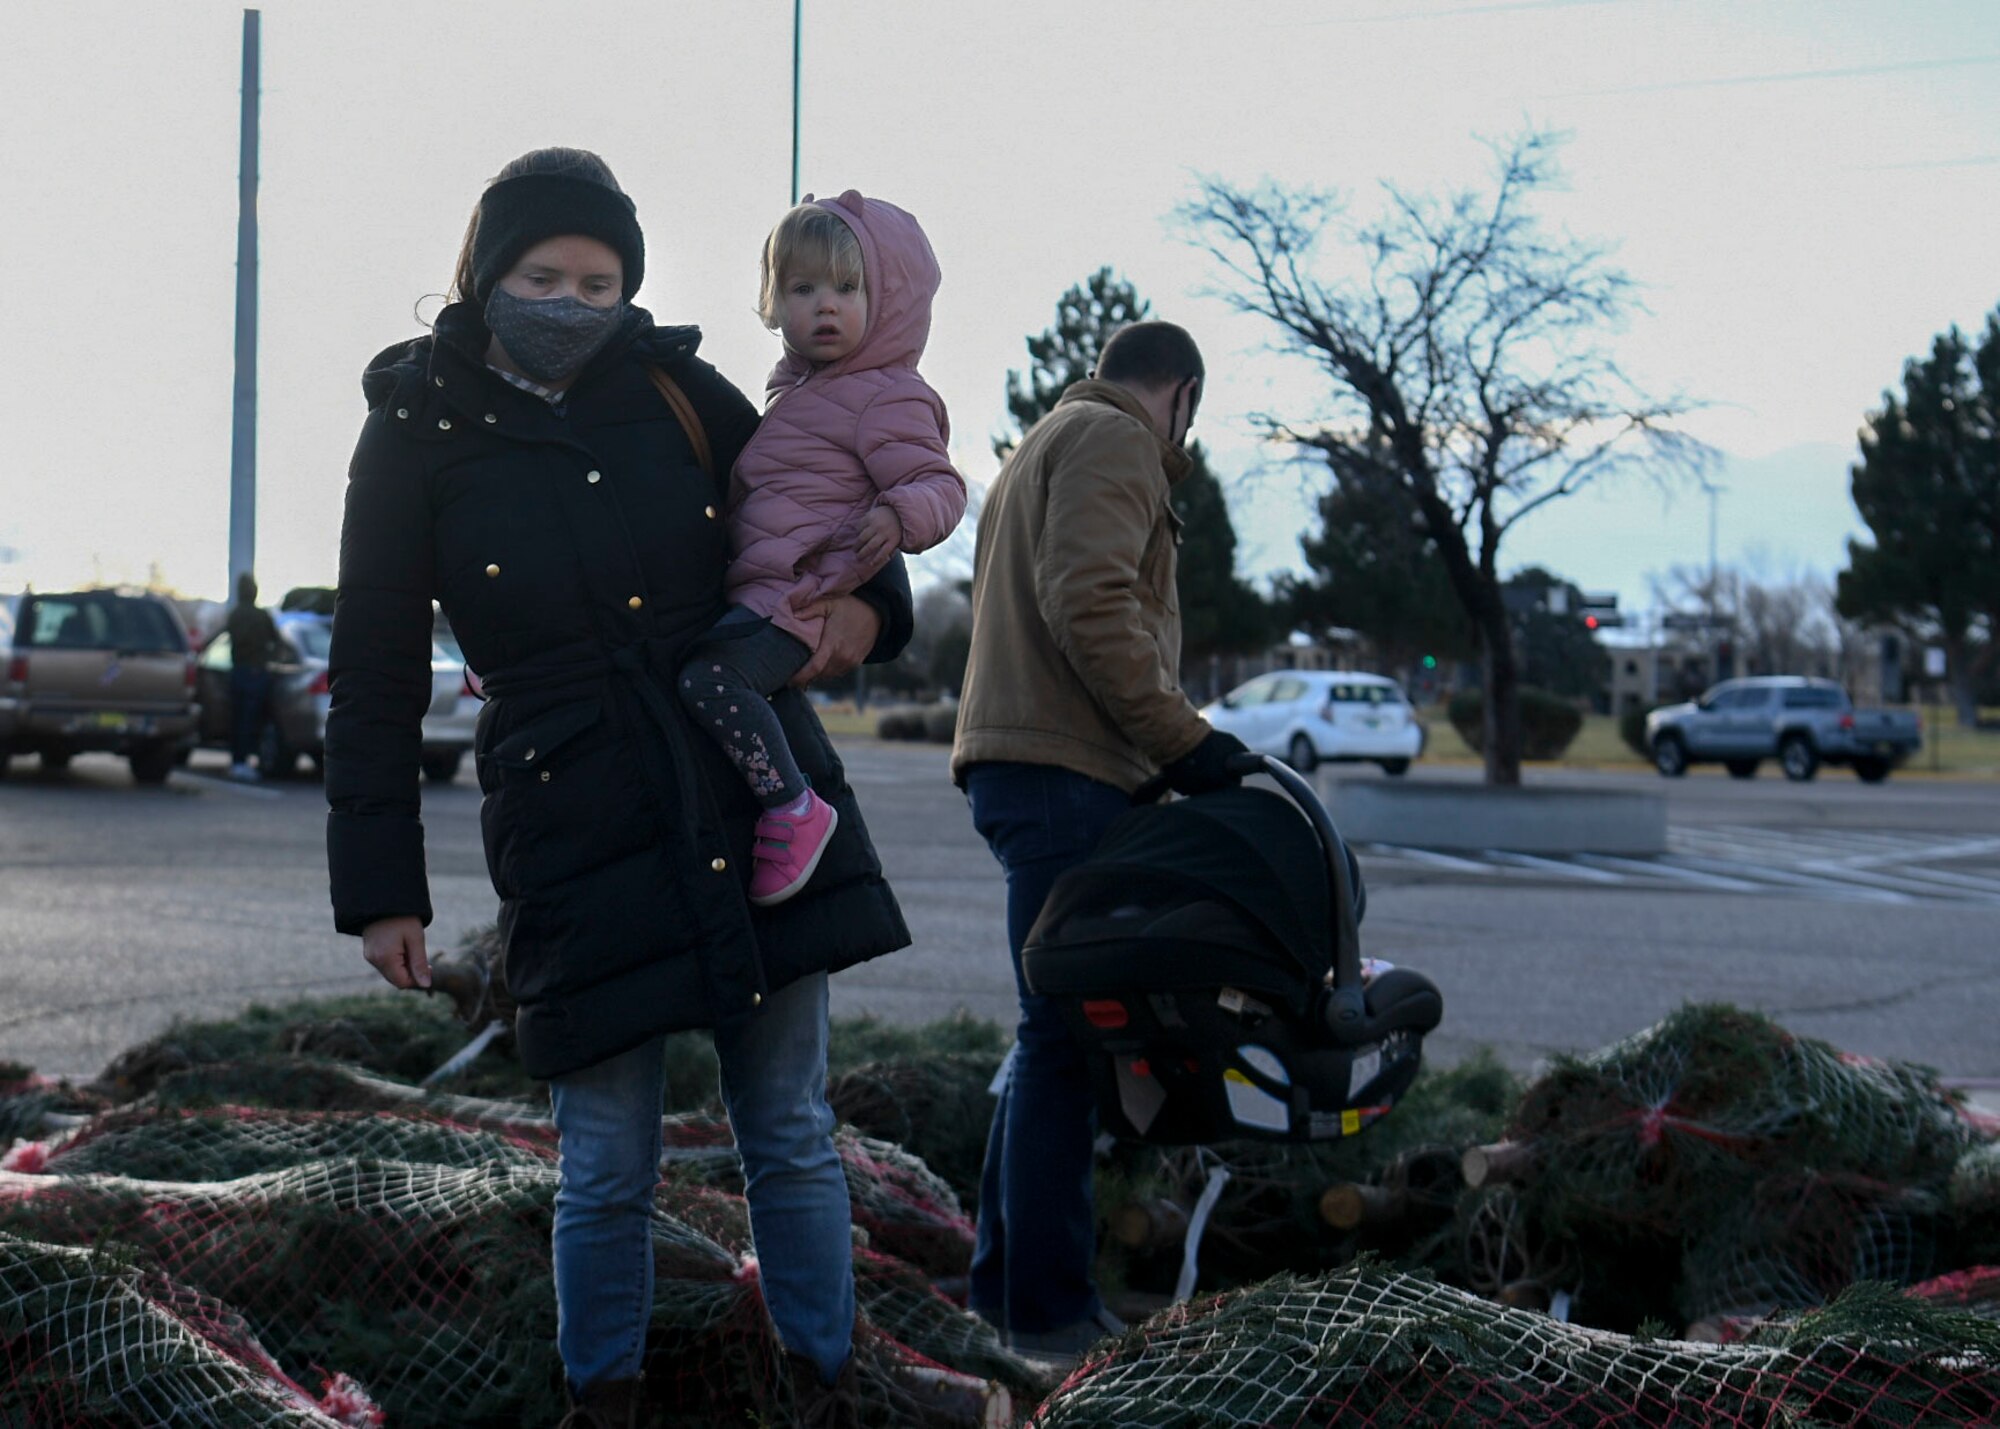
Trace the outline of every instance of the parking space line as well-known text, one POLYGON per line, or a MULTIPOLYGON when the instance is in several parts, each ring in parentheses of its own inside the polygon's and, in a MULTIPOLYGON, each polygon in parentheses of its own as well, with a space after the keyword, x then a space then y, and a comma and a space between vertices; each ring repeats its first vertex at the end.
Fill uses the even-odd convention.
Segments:
POLYGON ((1977 839, 1909 846, 1895 852, 1872 853, 1848 858, 1821 860, 1803 866, 1808 868, 1844 871, 1859 867, 1889 863, 1905 863, 1926 864, 2000 851, 2000 838, 1977 839))
POLYGON ((1682 881, 1718 890, 1742 892, 1771 891, 1770 885, 1714 874, 1668 862, 1666 858, 1646 860, 1599 854, 1577 854, 1576 861, 1587 866, 1648 877, 1682 881))
POLYGON ((1455 871, 1489 875, 1497 871, 1479 862, 1432 850, 1405 846, 1370 843, 1355 846, 1360 852, 1391 857, 1455 871))
POLYGON ((1531 870, 1548 872, 1554 875, 1598 883, 1621 884, 1629 881, 1624 875, 1585 866, 1576 862, 1505 850, 1487 849, 1480 851, 1480 857, 1493 862, 1531 870))
POLYGON ((1915 900, 1908 895, 1885 889, 1851 886, 1831 877, 1799 873, 1787 867, 1728 860, 1710 859, 1679 852, 1674 855, 1682 864, 1715 872, 1728 877, 1745 877, 1817 893, 1836 899, 1881 903, 1906 904, 1915 900))

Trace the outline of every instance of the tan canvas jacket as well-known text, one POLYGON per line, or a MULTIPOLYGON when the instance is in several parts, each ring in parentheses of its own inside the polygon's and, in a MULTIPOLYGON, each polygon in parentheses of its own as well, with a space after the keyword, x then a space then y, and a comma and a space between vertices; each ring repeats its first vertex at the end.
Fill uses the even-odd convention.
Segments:
POLYGON ((1181 690, 1178 678, 1181 626, 1175 582, 1179 519, 1170 506, 1169 489, 1191 466, 1187 454, 1164 439, 1133 395, 1116 384, 1093 380, 1075 383, 1013 453, 985 497, 977 526, 971 646, 951 763, 955 781, 975 762, 1004 761, 1057 765, 1130 791, 1199 743, 1209 729, 1181 690))

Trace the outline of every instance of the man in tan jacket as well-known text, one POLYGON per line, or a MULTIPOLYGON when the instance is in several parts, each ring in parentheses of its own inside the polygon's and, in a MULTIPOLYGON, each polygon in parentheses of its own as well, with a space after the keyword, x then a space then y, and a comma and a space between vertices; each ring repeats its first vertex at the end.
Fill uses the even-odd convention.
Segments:
POLYGON ((1076 383, 1022 440, 987 493, 977 525, 972 634, 952 760, 953 777, 968 793, 974 821, 1006 872, 1008 933, 1023 1011, 985 1156, 969 1303, 1020 1351, 1067 1359, 1121 1326, 1102 1305, 1090 1275, 1096 1245, 1090 1183, 1095 1104, 1087 1064, 1052 1004, 1029 993, 1020 975, 1021 946, 1058 874, 1086 858, 1137 787, 1160 771, 1184 794, 1235 783, 1225 766, 1241 742, 1208 726, 1179 687, 1180 617, 1175 581, 1179 521, 1169 490, 1191 467, 1182 445, 1200 397, 1205 367, 1192 337, 1172 323, 1142 322, 1119 329, 1105 345, 1093 379, 1076 383))

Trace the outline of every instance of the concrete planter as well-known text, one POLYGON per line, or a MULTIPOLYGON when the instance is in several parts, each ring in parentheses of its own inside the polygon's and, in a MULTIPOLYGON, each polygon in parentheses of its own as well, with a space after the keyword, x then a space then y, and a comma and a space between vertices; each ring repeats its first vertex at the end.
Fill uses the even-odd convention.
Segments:
POLYGON ((1593 853, 1648 856, 1667 852, 1665 801, 1660 795, 1612 790, 1545 788, 1491 788, 1481 785, 1343 780, 1335 788, 1330 810, 1344 839, 1443 850, 1500 850, 1539 854, 1593 853))

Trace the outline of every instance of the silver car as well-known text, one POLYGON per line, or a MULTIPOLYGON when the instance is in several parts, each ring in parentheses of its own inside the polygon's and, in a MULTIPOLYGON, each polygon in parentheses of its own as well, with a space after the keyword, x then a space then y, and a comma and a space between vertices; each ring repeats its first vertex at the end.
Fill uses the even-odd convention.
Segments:
MULTIPOLYGON (((284 777, 294 772, 302 755, 317 768, 323 761, 326 718, 330 704, 329 659, 332 623, 330 617, 310 612, 273 610, 281 644, 271 668, 270 720, 265 728, 257 762, 265 777, 284 777)), ((453 781, 472 742, 470 722, 460 718, 459 707, 464 687, 464 664, 434 643, 431 653, 432 699, 423 724, 422 766, 425 776, 440 783, 453 781)), ((201 710, 200 741, 204 746, 229 748, 231 715, 229 689, 233 661, 229 635, 225 629, 208 642, 197 661, 201 710)))

